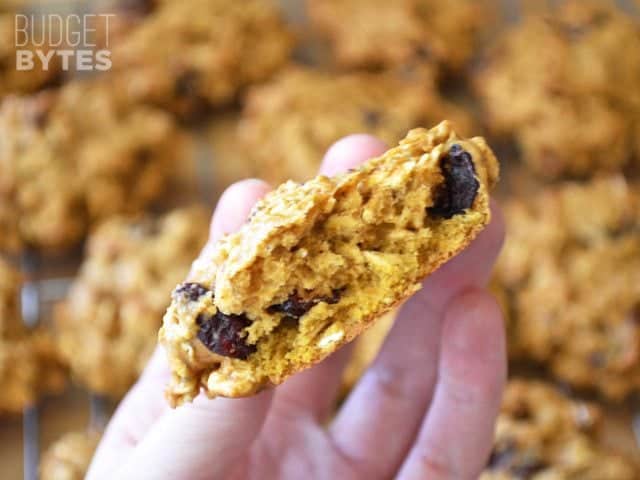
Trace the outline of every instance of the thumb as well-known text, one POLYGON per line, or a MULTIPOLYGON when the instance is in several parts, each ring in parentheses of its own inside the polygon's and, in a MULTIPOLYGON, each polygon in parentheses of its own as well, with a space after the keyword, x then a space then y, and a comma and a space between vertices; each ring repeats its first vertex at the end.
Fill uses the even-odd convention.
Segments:
MULTIPOLYGON (((261 428, 271 404, 272 392, 266 391, 251 398, 235 399, 220 398, 213 400, 200 397, 190 404, 171 411, 161 397, 169 377, 169 369, 166 355, 159 348, 147 366, 143 375, 122 402, 107 429, 91 465, 87 479, 92 480, 107 478, 117 478, 191 478, 226 478, 228 472, 238 466, 261 428)), ((213 242, 224 234, 238 229, 246 219, 252 207, 270 188, 265 183, 255 180, 247 180, 228 187, 218 203, 211 227, 211 238, 205 249, 210 248, 213 242)))
POLYGON ((198 479, 226 478, 244 462, 250 446, 260 430, 270 407, 273 391, 267 390, 253 397, 238 399, 217 398, 213 400, 199 397, 193 403, 165 413, 154 425, 142 441, 134 450, 121 470, 117 473, 116 478, 147 479, 182 478, 198 479))

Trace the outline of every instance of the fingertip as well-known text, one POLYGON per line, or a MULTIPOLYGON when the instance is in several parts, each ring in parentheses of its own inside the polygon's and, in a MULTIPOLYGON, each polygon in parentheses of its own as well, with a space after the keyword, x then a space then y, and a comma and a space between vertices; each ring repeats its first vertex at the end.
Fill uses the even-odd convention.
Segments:
POLYGON ((436 393, 418 438, 400 473, 399 478, 478 478, 485 466, 490 453, 495 425, 506 380, 506 360, 504 334, 499 307, 493 297, 482 289, 470 288, 459 294, 447 304, 442 334, 436 393))
POLYGON ((231 185, 224 191, 219 200, 212 218, 210 229, 210 239, 214 242, 218 240, 222 235, 236 231, 246 220, 255 203, 263 197, 271 190, 271 186, 267 183, 259 179, 245 179, 231 185))
POLYGON ((320 168, 320 173, 329 176, 337 174, 359 166, 366 161, 383 153, 388 148, 386 144, 379 139, 371 135, 365 134, 352 134, 341 139, 336 142, 330 147, 325 155, 320 168))

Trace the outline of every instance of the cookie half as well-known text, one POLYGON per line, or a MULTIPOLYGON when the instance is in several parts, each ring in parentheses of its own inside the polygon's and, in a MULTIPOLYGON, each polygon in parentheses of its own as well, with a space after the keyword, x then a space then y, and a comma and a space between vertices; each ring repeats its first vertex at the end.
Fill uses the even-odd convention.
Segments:
POLYGON ((497 180, 499 167, 495 156, 482 138, 460 139, 446 120, 431 130, 413 129, 399 145, 351 172, 331 178, 320 176, 303 184, 286 182, 255 205, 247 223, 236 233, 224 237, 211 251, 195 262, 188 280, 174 290, 172 303, 166 314, 159 337, 168 352, 172 377, 166 396, 173 407, 194 399, 201 389, 209 396, 241 397, 251 395, 270 385, 280 384, 289 376, 315 364, 368 328, 377 318, 420 289, 421 280, 469 244, 490 221, 489 192, 497 180))

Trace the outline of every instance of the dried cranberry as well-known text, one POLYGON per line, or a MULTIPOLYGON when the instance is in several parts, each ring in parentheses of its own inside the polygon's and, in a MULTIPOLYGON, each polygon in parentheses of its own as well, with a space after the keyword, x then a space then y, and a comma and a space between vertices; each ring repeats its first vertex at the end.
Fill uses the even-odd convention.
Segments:
POLYGON ((519 455, 516 447, 513 442, 508 442, 503 447, 492 451, 487 466, 488 469, 508 472, 515 478, 529 478, 536 473, 544 469, 548 466, 538 458, 533 457, 529 455, 519 455))
POLYGON ((218 311, 215 315, 201 314, 197 317, 197 323, 200 328, 197 337, 208 349, 217 354, 224 356, 243 360, 256 351, 256 346, 246 344, 244 339, 241 335, 242 330, 246 328, 251 322, 246 316, 232 314, 228 315, 218 311))
POLYGON ((472 206, 479 188, 479 183, 475 175, 475 169, 472 160, 472 156, 459 145, 455 143, 441 160, 440 166, 445 182, 435 191, 434 205, 426 210, 431 215, 448 219, 463 212, 472 206))
POLYGON ((374 110, 365 110, 362 114, 363 120, 366 126, 370 128, 374 128, 380 125, 382 117, 382 113, 378 111, 374 110))
POLYGON ((342 293, 342 289, 334 289, 330 297, 324 296, 313 298, 309 300, 304 300, 298 295, 297 291, 290 295, 289 298, 282 303, 272 305, 267 308, 267 313, 282 313, 291 318, 298 319, 308 312, 313 307, 319 303, 324 302, 330 304, 335 304, 339 302, 342 293))
POLYGON ((174 294, 176 296, 181 296, 181 297, 191 301, 196 301, 202 296, 206 294, 209 290, 205 287, 197 283, 185 282, 180 285, 175 289, 174 294))
POLYGON ((175 96, 179 97, 194 98, 198 96, 198 91, 199 75, 196 71, 188 70, 181 73, 176 79, 174 87, 174 92, 175 96))

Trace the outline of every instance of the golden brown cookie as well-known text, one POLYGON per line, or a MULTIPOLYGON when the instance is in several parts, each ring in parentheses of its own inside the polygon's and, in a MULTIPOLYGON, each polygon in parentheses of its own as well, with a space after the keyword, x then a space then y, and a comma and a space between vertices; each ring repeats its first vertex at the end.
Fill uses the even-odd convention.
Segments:
POLYGON ((251 395, 269 385, 279 385, 289 376, 316 363, 367 329, 375 320, 418 290, 422 279, 464 248, 489 222, 489 192, 498 179, 498 163, 483 138, 461 139, 454 131, 446 120, 431 130, 414 129, 396 147, 351 172, 331 178, 320 176, 303 184, 286 182, 255 205, 247 223, 237 233, 226 236, 195 263, 187 281, 174 290, 172 303, 164 319, 159 338, 167 350, 173 376, 167 394, 171 406, 191 401, 202 390, 210 397, 220 396, 235 397, 251 395))
POLYGON ((496 428, 496 436, 489 464, 479 480, 633 480, 639 478, 640 472, 631 460, 608 450, 603 445, 598 431, 602 412, 594 405, 569 399, 550 385, 539 381, 512 379, 507 386, 496 428))
POLYGON ((42 329, 30 331, 22 323, 19 310, 19 296, 21 277, 17 270, 0 258, 0 392, 0 414, 21 412, 23 408, 33 404, 40 395, 61 390, 65 383, 65 371, 61 364, 59 354, 48 332, 42 329))
MULTIPOLYGON (((9 94, 24 94, 36 91, 53 82, 60 77, 62 71, 59 57, 53 56, 46 70, 39 60, 34 61, 34 68, 20 71, 17 67, 17 50, 27 50, 35 57, 37 48, 42 55, 49 55, 48 46, 36 47, 30 42, 25 46, 16 47, 16 14, 11 5, 0 5, 0 99, 9 94)), ((18 38, 22 42, 24 38, 18 38)))
POLYGON ((0 397, 0 413, 20 413, 24 407, 33 405, 41 395, 60 392, 66 384, 66 371, 61 361, 59 353, 49 333, 44 331, 37 330, 11 339, 0 339, 0 387, 3 393, 0 397))
POLYGON ((260 176, 276 184, 286 180, 304 181, 316 175, 323 154, 338 139, 353 133, 369 133, 392 145, 398 142, 409 129, 422 125, 432 125, 444 118, 452 120, 457 131, 466 134, 473 129, 473 120, 466 112, 441 98, 437 91, 429 74, 406 75, 359 73, 333 74, 316 70, 293 67, 280 74, 270 83, 250 89, 239 128, 239 137, 249 157, 253 159, 260 176))
POLYGON ((61 437, 47 449, 41 461, 40 468, 40 480, 83 480, 89 468, 91 461, 100 439, 100 434, 93 432, 70 432, 61 437))
POLYGON ((22 281, 20 273, 10 264, 0 257, 0 338, 12 338, 20 334, 23 328, 20 318, 19 303, 20 288, 22 281))
POLYGON ((635 130, 640 122, 640 24, 632 17, 616 9, 609 1, 563 1, 561 7, 547 14, 529 16, 520 24, 500 38, 487 55, 485 67, 475 78, 475 86, 484 105, 489 126, 494 132, 512 136, 520 149, 526 164, 539 175, 551 178, 563 176, 588 176, 599 171, 614 171, 629 163, 634 155, 635 130))
POLYGON ((59 344, 75 379, 93 391, 115 397, 121 396, 137 378, 156 344, 157 332, 168 304, 167 297, 173 287, 187 272, 190 264, 206 241, 208 218, 203 209, 194 207, 176 210, 159 218, 150 217, 134 219, 114 218, 102 224, 89 238, 86 258, 65 302, 56 312, 56 324, 59 344))
POLYGON ((629 184, 620 175, 581 183, 567 182, 540 192, 534 197, 506 202, 507 239, 496 269, 497 280, 506 288, 511 306, 511 356, 535 360, 545 365, 560 379, 576 387, 594 389, 613 399, 618 399, 640 388, 640 195, 637 187, 629 184))
POLYGON ((56 91, 43 92, 31 97, 6 97, 0 108, 0 204, 0 252, 32 247, 47 250, 65 249, 77 243, 94 222, 117 213, 138 213, 161 195, 181 150, 181 133, 173 120, 165 113, 151 108, 132 105, 117 87, 107 81, 75 81, 56 91))
POLYGON ((287 61, 292 47, 292 38, 275 3, 270 0, 192 0, 185 2, 161 2, 154 12, 137 28, 113 45, 113 72, 124 76, 127 91, 135 99, 154 103, 183 115, 197 113, 204 108, 229 104, 241 89, 252 83, 265 79, 287 61))
POLYGON ((481 1, 457 0, 442 2, 431 0, 403 0, 391 2, 386 0, 307 0, 311 22, 321 34, 328 39, 338 65, 350 67, 386 67, 425 62, 443 66, 451 70, 459 70, 468 62, 477 45, 479 29, 487 22, 487 10, 481 1))

